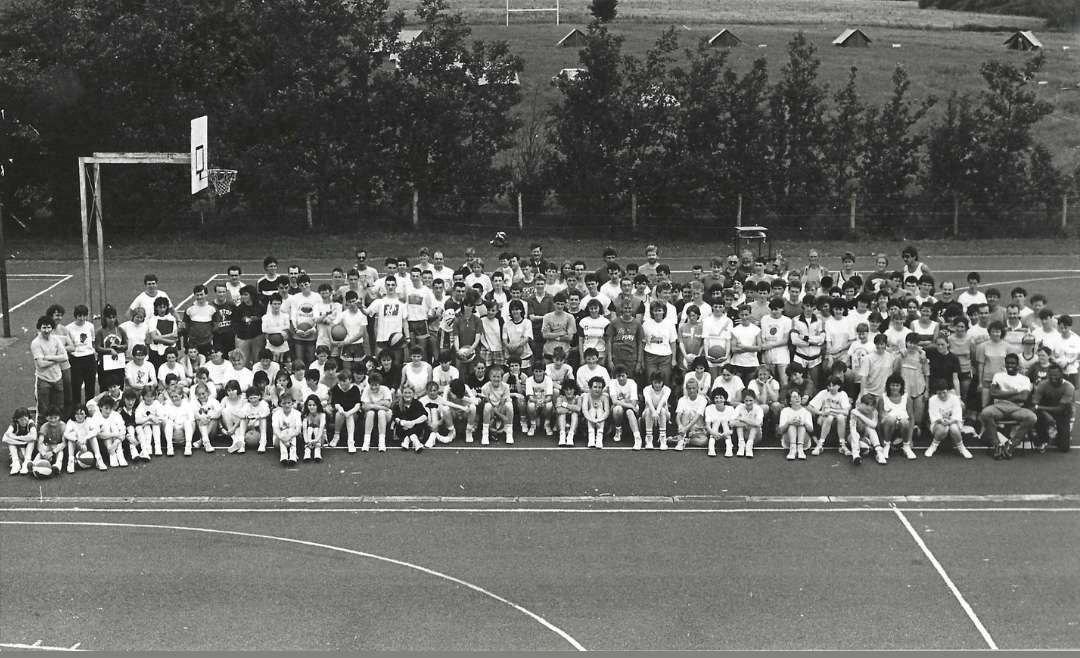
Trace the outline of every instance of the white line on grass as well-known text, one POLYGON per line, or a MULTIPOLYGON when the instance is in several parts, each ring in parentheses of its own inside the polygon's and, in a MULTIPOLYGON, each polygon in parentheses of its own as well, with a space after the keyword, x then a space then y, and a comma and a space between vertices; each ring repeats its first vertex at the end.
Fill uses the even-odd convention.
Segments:
MULTIPOLYGON (((71 279, 74 275, 64 275, 64 278, 56 282, 25 300, 17 304, 9 309, 9 313, 10 313, 18 309, 55 288, 71 279)), ((0 317, 4 317, 2 313, 0 313, 0 317)))
POLYGON ((0 521, 0 525, 68 526, 132 528, 174 530, 260 539, 316 548, 372 559, 403 567, 445 580, 472 590, 506 605, 531 618, 566 641, 577 651, 586 651, 585 647, 565 631, 533 612, 484 588, 453 576, 416 564, 367 552, 316 542, 265 534, 196 527, 152 524, 94 522, 76 522, 0 521))
MULTIPOLYGON (((17 278, 36 279, 40 278, 47 279, 54 279, 67 277, 73 275, 52 273, 8 273, 7 278, 17 278)), ((1 643, 0 646, 4 646, 1 643)))
MULTIPOLYGON (((1040 282, 1079 279, 1080 275, 1075 275, 1064 276, 1033 278, 1003 281, 997 281, 979 284, 977 287, 986 288, 988 287, 1040 282)), ((1033 273, 1035 271, 1026 271, 1033 273)))
POLYGON ((919 547, 938 573, 959 603, 990 649, 996 651, 998 647, 979 618, 936 558, 900 509, 893 508, 894 512, 919 547))
POLYGON ((79 649, 81 642, 69 647, 43 645, 40 640, 33 644, 15 643, 0 643, 0 648, 20 650, 49 651, 87 651, 84 649, 79 649))
MULTIPOLYGON (((191 293, 186 297, 179 302, 175 307, 178 310, 184 305, 193 299, 194 293, 191 293)), ((211 283, 220 275, 217 274, 213 274, 205 281, 204 281, 202 285, 209 287, 211 283)))

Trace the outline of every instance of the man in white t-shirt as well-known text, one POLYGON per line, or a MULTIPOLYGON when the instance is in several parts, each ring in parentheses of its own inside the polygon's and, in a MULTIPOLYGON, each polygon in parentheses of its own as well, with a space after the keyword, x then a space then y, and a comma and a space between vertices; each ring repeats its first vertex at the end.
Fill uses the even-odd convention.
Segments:
POLYGON ((170 302, 170 308, 172 305, 171 300, 167 294, 163 291, 158 289, 158 279, 156 274, 146 274, 144 277, 145 290, 137 295, 129 307, 129 311, 139 308, 143 309, 147 318, 154 317, 154 302, 159 298, 164 298, 170 302))
POLYGON ((1013 445, 1023 440, 1029 430, 1035 426, 1038 418, 1033 411, 1024 407, 1032 391, 1032 382, 1025 374, 1019 373, 1019 357, 1015 354, 1008 354, 1005 358, 1005 372, 998 372, 993 377, 990 390, 991 404, 983 409, 979 416, 983 426, 983 436, 985 441, 994 448, 994 459, 1011 458, 1013 445), (997 423, 1006 420, 1017 421, 1011 439, 1000 440, 997 429, 997 423))
POLYGON ((396 334, 400 334, 403 339, 409 339, 409 326, 406 318, 405 305, 398 296, 397 281, 391 274, 384 279, 385 296, 375 300, 367 307, 366 312, 368 316, 375 318, 376 346, 380 351, 386 350, 394 357, 394 367, 400 367, 403 361, 403 352, 404 340, 396 344, 391 344, 391 339, 396 334))
POLYGON ((725 312, 723 299, 713 299, 708 313, 702 316, 702 339, 706 357, 714 380, 718 377, 721 366, 726 363, 730 355, 730 342, 733 323, 725 312))

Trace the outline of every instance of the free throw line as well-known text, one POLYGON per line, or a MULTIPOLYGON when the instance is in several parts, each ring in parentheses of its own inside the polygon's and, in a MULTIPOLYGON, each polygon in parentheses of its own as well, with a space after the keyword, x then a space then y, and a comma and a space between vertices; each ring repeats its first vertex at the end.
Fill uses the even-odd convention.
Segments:
POLYGON ((998 647, 977 615, 918 533, 900 509, 894 507, 893 510, 895 514, 943 580, 984 640, 991 650, 997 651, 998 647))

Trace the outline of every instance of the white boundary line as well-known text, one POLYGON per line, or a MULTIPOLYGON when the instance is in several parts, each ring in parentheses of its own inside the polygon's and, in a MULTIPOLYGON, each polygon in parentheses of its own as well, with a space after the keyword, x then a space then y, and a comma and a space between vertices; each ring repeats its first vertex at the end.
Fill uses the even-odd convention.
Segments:
POLYGON ((76 643, 70 647, 66 647, 45 645, 40 640, 32 644, 16 643, 0 643, 0 649, 30 650, 33 651, 88 651, 84 649, 80 649, 81 642, 76 643))
MULTIPOLYGON (((25 300, 9 308, 9 313, 10 313, 18 309, 62 284, 73 278, 73 275, 63 275, 63 278, 25 300)), ((2 313, 0 313, 0 317, 4 317, 2 313)))
MULTIPOLYGON (((7 273, 8 278, 18 278, 35 279, 40 278, 51 279, 62 278, 73 275, 53 273, 7 273)), ((0 646, 4 646, 2 643, 0 646)))
POLYGON ((111 527, 174 530, 260 539, 316 548, 372 559, 406 568, 460 585, 508 606, 527 616, 559 636, 578 651, 586 651, 585 647, 565 631, 535 613, 484 588, 453 576, 416 564, 367 552, 310 541, 257 533, 195 527, 153 524, 94 522, 76 522, 0 521, 0 525, 69 526, 94 527, 111 527))
MULTIPOLYGON (((1048 281, 1073 280, 1080 278, 1080 273, 1067 276, 1063 276, 1036 278, 1032 278, 984 283, 980 283, 977 288, 987 288, 997 286, 1011 285, 1025 283, 1032 283, 1048 281)), ((1064 271, 1073 271, 1071 270, 1061 270, 1064 271)), ((1035 271, 1026 271, 1030 273, 1035 271)))
POLYGON ((943 580, 984 640, 991 650, 997 651, 998 647, 979 618, 936 558, 900 509, 893 508, 895 514, 943 580))
POLYGON ((0 513, 46 513, 109 514, 143 513, 158 514, 250 514, 254 513, 293 514, 327 513, 422 514, 705 514, 747 514, 760 513, 779 514, 802 513, 887 513, 899 510, 911 512, 962 513, 977 512, 1016 513, 1053 512, 1079 513, 1080 507, 964 507, 908 508, 886 507, 736 508, 690 508, 686 509, 664 508, 504 508, 465 507, 409 508, 310 508, 162 508, 0 508, 0 513))
MULTIPOLYGON (((182 306, 183 306, 193 299, 194 293, 190 293, 190 294, 181 300, 174 308, 179 311, 182 306)), ((209 287, 211 283, 220 275, 216 274, 213 274, 205 281, 204 281, 202 285, 209 287)), ((208 299, 210 296, 208 294, 208 299)))

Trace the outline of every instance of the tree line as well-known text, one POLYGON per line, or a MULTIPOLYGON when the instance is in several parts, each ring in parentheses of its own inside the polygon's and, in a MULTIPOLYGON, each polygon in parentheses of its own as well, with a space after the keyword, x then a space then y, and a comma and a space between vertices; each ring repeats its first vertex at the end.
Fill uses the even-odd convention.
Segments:
MULTIPOLYGON (((836 92, 821 81, 814 46, 800 33, 791 40, 778 78, 772 81, 763 57, 741 74, 730 65, 727 52, 704 44, 681 51, 671 28, 641 57, 623 53, 623 40, 598 19, 589 25, 578 77, 554 80, 560 94, 552 106, 525 102, 518 80, 525 63, 505 41, 472 41, 470 27, 441 0, 420 0, 416 10, 420 35, 407 44, 399 38, 406 16, 389 12, 389 1, 200 0, 13 0, 0 15, 0 159, 3 202, 10 210, 39 217, 38 227, 69 229, 77 210, 75 158, 96 151, 186 151, 188 120, 203 113, 211 116, 211 165, 242 171, 229 203, 270 214, 314 197, 320 210, 363 220, 389 208, 402 213, 417 193, 426 209, 466 218, 497 194, 521 193, 529 210, 555 201, 573 216, 608 217, 624 212, 631 196, 658 219, 705 214, 730 218, 736 203, 789 219, 843 206, 854 192, 868 217, 886 217, 907 200, 952 200, 1001 212, 1059 195, 1078 178, 1055 169, 1047 149, 1031 139, 1031 127, 1054 109, 1038 99, 1029 83, 1044 61, 1037 55, 1020 68, 990 61, 980 68, 986 87, 976 95, 954 94, 945 100, 911 98, 909 76, 901 66, 892 73, 892 95, 879 105, 860 99, 855 68, 836 92), (928 121, 930 107, 943 101, 939 119, 928 121)), ((139 167, 115 174, 125 185, 110 189, 108 212, 145 223, 147 214, 170 216, 191 205, 174 191, 187 172, 139 167)))

